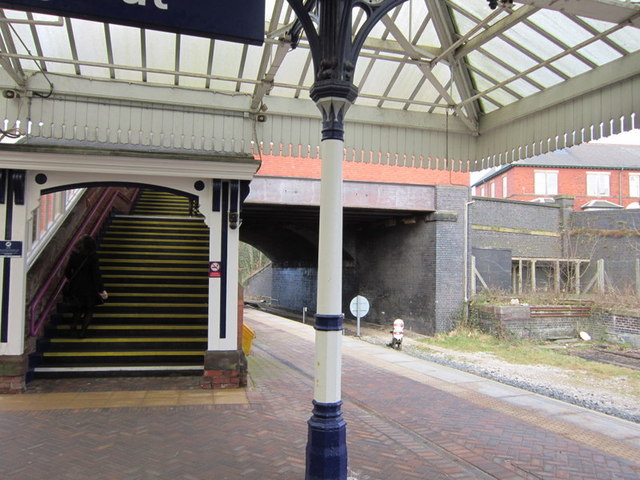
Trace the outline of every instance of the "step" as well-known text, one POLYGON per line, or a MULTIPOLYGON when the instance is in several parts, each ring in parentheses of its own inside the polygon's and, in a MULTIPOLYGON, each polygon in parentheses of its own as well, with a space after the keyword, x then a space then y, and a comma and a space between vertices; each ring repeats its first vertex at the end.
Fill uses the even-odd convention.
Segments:
POLYGON ((184 365, 138 365, 134 364, 124 365, 98 365, 82 366, 59 364, 55 366, 39 366, 32 369, 32 375, 36 378, 84 377, 116 376, 124 376, 128 375, 137 376, 152 375, 156 376, 161 375, 202 375, 204 367, 203 364, 184 365))

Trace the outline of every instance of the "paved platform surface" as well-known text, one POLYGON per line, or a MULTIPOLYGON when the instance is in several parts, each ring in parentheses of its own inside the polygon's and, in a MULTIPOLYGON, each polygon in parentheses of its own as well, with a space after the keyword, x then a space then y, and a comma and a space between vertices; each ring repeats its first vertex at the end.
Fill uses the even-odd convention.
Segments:
MULTIPOLYGON (((306 423, 311 414, 314 330, 310 327, 258 311, 247 310, 246 321, 258 333, 250 360, 250 386, 246 389, 222 392, 199 391, 199 377, 123 379, 40 380, 30 384, 27 395, 0 396, 0 477, 4 480, 170 480, 269 480, 304 479, 306 423)), ((585 479, 640 480, 640 426, 500 384, 344 336, 343 353, 343 397, 348 440, 350 475, 359 480, 585 479)))

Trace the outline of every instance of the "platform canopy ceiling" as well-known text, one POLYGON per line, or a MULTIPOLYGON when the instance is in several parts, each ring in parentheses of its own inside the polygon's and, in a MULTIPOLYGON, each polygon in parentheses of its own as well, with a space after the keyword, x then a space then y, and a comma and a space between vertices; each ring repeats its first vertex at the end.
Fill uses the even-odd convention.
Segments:
MULTIPOLYGON (((348 115, 346 129, 346 159, 416 166, 475 170, 512 161, 638 127, 640 111, 640 6, 638 1, 612 0, 532 0, 501 2, 492 10, 486 0, 407 0, 384 17, 364 43, 354 76, 360 94, 348 115)), ((5 72, 0 79, 5 98, 0 103, 5 132, 79 141, 165 146, 197 150, 258 152, 304 156, 317 156, 320 134, 319 113, 308 96, 314 77, 309 45, 304 36, 294 43, 289 32, 295 17, 286 0, 267 0, 264 45, 258 46, 131 27, 4 9, 0 11, 0 64, 5 72)), ((353 8, 354 30, 363 24, 364 10, 353 8)))

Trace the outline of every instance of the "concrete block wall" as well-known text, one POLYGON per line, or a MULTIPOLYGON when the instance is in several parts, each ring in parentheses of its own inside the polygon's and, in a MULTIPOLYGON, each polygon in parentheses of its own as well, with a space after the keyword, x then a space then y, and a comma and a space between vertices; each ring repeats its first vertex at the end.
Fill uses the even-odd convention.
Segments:
POLYGON ((591 261, 591 267, 585 272, 585 282, 595 274, 595 261, 603 258, 607 280, 610 286, 624 293, 635 292, 636 280, 636 259, 640 258, 640 217, 637 211, 627 210, 624 211, 606 211, 574 212, 571 217, 569 228, 569 240, 570 248, 591 261))
POLYGON ((562 256, 562 243, 560 233, 561 229, 562 213, 561 208, 554 204, 543 204, 474 197, 469 209, 469 220, 471 227, 471 246, 479 248, 495 248, 510 249, 514 257, 525 257, 554 258, 562 256))
POLYGON ((431 216, 436 222, 430 222, 435 232, 435 270, 433 280, 435 288, 434 296, 433 315, 435 319, 435 333, 450 331, 461 315, 464 299, 464 267, 465 263, 464 240, 466 235, 464 218, 465 214, 465 204, 469 199, 469 191, 468 187, 444 186, 436 186, 436 212, 431 216))
POLYGON ((431 334, 434 330, 435 276, 435 238, 422 218, 414 224, 405 224, 401 223, 368 227, 361 231, 358 240, 358 256, 357 267, 358 293, 369 300, 371 308, 366 320, 372 322, 391 326, 395 318, 403 318, 406 329, 431 334))

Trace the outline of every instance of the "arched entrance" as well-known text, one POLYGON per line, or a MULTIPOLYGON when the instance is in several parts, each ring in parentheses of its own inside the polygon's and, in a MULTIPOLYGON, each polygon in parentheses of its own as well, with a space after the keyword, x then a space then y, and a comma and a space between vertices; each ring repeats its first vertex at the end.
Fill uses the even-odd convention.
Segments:
MULTIPOLYGON (((246 370, 246 361, 237 341, 238 333, 237 299, 238 295, 238 251, 241 204, 248 191, 248 184, 260 164, 249 156, 204 155, 175 151, 148 152, 107 148, 81 148, 56 145, 16 145, 6 148, 0 155, 0 224, 6 245, 20 248, 25 241, 28 214, 37 204, 40 194, 81 185, 152 185, 196 199, 209 230, 209 260, 216 270, 216 275, 209 275, 209 293, 207 351, 205 358, 205 371, 222 371, 224 375, 237 376, 239 370, 246 370)), ((21 251, 16 252, 5 250, 0 283, 0 363, 13 365, 8 372, 17 379, 26 373, 25 344, 26 311, 25 304, 26 260, 21 251)), ((223 379, 216 379, 216 386, 228 384, 223 379)))

